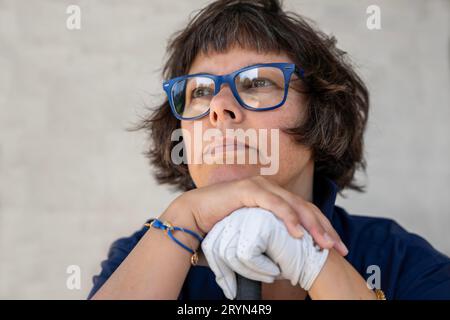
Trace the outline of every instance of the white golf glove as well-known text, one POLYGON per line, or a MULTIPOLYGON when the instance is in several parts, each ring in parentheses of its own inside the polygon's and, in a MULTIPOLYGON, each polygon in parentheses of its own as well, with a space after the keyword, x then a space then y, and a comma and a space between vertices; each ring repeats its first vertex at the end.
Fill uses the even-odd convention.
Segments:
POLYGON ((304 230, 304 236, 300 239, 292 237, 288 232, 284 223, 269 211, 254 207, 238 209, 217 223, 213 227, 202 242, 202 249, 210 267, 216 276, 216 281, 228 299, 235 299, 237 290, 236 272, 249 279, 270 283, 278 279, 289 279, 293 286, 300 285, 304 290, 308 291, 325 263, 328 253, 328 249, 321 249, 315 245, 309 233, 304 230))

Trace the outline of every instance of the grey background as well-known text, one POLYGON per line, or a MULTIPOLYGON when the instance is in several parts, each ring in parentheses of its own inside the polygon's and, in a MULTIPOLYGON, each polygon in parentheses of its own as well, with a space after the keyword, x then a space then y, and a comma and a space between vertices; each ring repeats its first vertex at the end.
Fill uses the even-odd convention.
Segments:
MULTIPOLYGON (((156 185, 151 175, 151 170, 141 153, 145 145, 144 135, 123 130, 145 112, 144 105, 152 105, 163 100, 159 70, 162 64, 167 37, 187 23, 191 11, 201 8, 206 2, 173 0, 155 1, 62 1, 50 0, 34 1, 0 0, 0 298, 84 299, 91 287, 91 277, 100 271, 100 261, 106 257, 108 247, 115 238, 131 234, 149 217, 158 215, 176 195, 166 187, 156 185), (66 28, 66 9, 69 4, 81 5, 82 30, 71 31, 66 28), (68 290, 66 268, 73 264, 81 266, 82 290, 68 290)), ((367 140, 368 175, 362 179, 369 185, 366 194, 347 193, 347 198, 337 201, 353 213, 393 218, 410 231, 421 234, 440 250, 450 255, 449 229, 450 225, 449 111, 449 38, 450 2, 442 0, 420 1, 377 1, 285 0, 285 7, 315 19, 322 29, 337 36, 339 46, 350 53, 373 95, 367 140), (372 3, 381 7, 381 30, 371 31, 366 28, 366 9, 372 3)))

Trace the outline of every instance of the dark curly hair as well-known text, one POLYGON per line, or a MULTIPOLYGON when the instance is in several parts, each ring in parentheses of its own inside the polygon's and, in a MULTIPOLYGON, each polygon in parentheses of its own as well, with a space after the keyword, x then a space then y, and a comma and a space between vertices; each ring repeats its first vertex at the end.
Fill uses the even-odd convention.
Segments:
MULTIPOLYGON (((363 148, 363 136, 368 118, 369 96, 367 88, 346 57, 346 53, 336 47, 336 39, 317 29, 312 21, 295 13, 282 10, 282 4, 277 0, 217 0, 197 12, 184 29, 177 32, 169 39, 167 50, 168 58, 162 70, 163 78, 167 79, 186 74, 198 53, 225 52, 234 45, 260 52, 283 52, 305 70, 304 79, 308 89, 306 108, 306 119, 296 127, 284 131, 294 136, 297 142, 310 148, 314 159, 316 172, 320 173, 335 181, 341 191, 345 188, 363 191, 363 186, 356 184, 354 176, 357 169, 366 170, 363 148)), ((186 164, 175 165, 171 160, 171 150, 178 141, 171 141, 171 133, 180 126, 180 122, 172 115, 167 98, 162 104, 153 109, 130 130, 144 130, 148 135, 150 144, 145 154, 156 169, 154 173, 158 183, 169 183, 184 191, 195 188, 186 164)))

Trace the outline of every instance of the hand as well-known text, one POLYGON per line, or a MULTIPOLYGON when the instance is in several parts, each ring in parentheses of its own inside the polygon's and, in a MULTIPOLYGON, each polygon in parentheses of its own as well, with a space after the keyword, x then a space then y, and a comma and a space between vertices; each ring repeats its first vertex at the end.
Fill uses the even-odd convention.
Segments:
POLYGON ((244 207, 259 207, 270 211, 284 223, 290 235, 294 237, 301 237, 302 230, 306 229, 321 248, 330 248, 334 246, 341 255, 346 255, 348 251, 329 221, 316 206, 297 195, 286 190, 274 183, 261 176, 254 177, 216 184, 191 190, 183 194, 175 200, 173 204, 182 211, 181 208, 189 208, 199 232, 205 234, 209 232, 215 224, 237 209, 244 207))
POLYGON ((293 286, 299 285, 304 289, 308 291, 324 265, 328 255, 328 249, 321 250, 314 244, 310 235, 305 230, 302 239, 292 238, 287 232, 285 225, 270 212, 259 208, 242 208, 234 212, 214 226, 202 243, 202 248, 210 266, 216 276, 216 281, 228 299, 234 299, 237 293, 235 271, 249 279, 270 283, 277 279, 289 279, 293 286))

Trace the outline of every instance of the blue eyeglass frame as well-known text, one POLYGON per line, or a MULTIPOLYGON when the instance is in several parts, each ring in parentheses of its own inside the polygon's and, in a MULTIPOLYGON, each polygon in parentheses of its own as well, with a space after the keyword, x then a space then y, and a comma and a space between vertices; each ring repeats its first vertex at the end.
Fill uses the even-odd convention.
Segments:
POLYGON ((173 86, 180 81, 190 78, 200 76, 208 78, 214 81, 215 87, 213 96, 217 95, 220 91, 222 83, 228 83, 229 86, 235 98, 243 108, 253 111, 266 111, 275 109, 283 105, 286 101, 290 82, 292 75, 294 72, 299 75, 301 79, 304 79, 304 70, 298 67, 293 63, 263 63, 261 64, 256 64, 245 67, 225 75, 217 75, 206 73, 199 73, 180 76, 163 82, 163 88, 167 95, 172 112, 175 117, 180 120, 195 120, 203 117, 209 114, 210 108, 204 113, 198 116, 187 118, 183 117, 178 114, 174 105, 172 90, 173 86), (240 73, 258 67, 274 67, 279 69, 283 72, 285 85, 283 100, 278 104, 274 106, 265 108, 254 108, 244 103, 240 97, 235 85, 235 78, 240 73))

